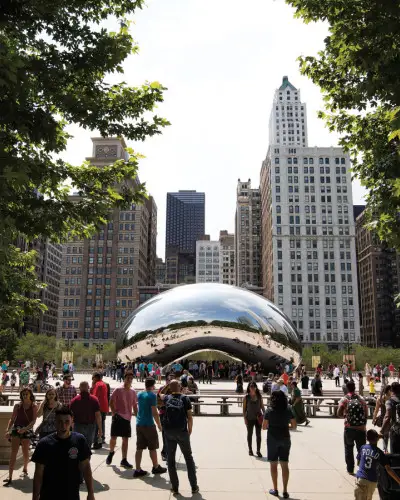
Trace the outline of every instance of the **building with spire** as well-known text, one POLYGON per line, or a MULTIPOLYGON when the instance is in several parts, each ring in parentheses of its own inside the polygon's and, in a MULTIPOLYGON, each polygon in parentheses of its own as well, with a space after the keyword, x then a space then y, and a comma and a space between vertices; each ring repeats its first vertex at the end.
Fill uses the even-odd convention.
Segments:
POLYGON ((306 104, 301 101, 300 92, 285 76, 281 86, 275 91, 270 120, 270 145, 260 173, 262 255, 262 283, 265 296, 271 300, 289 316, 297 328, 304 344, 324 343, 333 349, 338 349, 341 345, 360 341, 355 234, 355 226, 353 214, 350 157, 339 147, 308 147, 306 104))

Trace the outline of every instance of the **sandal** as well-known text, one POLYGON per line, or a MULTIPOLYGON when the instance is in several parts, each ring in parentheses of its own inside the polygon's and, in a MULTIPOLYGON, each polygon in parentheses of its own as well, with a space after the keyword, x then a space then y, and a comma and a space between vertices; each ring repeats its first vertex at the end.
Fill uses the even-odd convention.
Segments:
POLYGON ((10 485, 11 485, 12 481, 13 480, 9 478, 4 480, 3 479, 3 484, 4 482, 3 486, 6 487, 10 485))
POLYGON ((278 490, 272 489, 270 489, 269 492, 270 495, 278 497, 279 495, 279 494, 278 490))

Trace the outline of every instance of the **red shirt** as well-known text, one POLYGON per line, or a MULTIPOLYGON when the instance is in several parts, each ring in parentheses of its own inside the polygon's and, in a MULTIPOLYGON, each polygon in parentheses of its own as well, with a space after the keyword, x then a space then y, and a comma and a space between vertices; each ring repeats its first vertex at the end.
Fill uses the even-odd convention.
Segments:
POLYGON ((101 381, 99 381, 91 388, 90 392, 93 396, 97 397, 100 407, 100 411, 106 414, 109 410, 108 394, 107 387, 105 383, 101 381))
POLYGON ((85 394, 80 394, 73 398, 70 404, 70 407, 73 412, 74 416, 74 422, 81 424, 91 424, 95 423, 95 413, 100 411, 99 402, 97 398, 93 396, 88 393, 83 393, 85 394))

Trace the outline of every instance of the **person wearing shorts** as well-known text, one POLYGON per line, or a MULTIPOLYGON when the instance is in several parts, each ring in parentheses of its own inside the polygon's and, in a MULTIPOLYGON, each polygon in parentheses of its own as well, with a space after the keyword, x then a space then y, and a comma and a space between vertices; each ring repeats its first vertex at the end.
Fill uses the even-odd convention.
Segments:
POLYGON ((278 462, 280 463, 282 471, 283 491, 283 498, 289 498, 289 494, 287 490, 289 475, 289 466, 288 466, 291 443, 289 429, 296 429, 296 421, 291 409, 288 405, 287 396, 280 390, 272 392, 271 397, 270 404, 265 412, 263 424, 263 430, 268 429, 267 438, 267 457, 270 464, 270 469, 273 485, 273 489, 269 490, 270 495, 278 497, 278 462))
POLYGON ((136 468, 133 475, 136 478, 147 475, 147 471, 141 470, 141 465, 142 453, 144 449, 148 449, 153 465, 152 474, 161 474, 167 472, 167 469, 163 467, 158 463, 157 454, 157 450, 159 447, 159 442, 156 424, 160 432, 162 431, 161 424, 157 408, 157 395, 154 393, 155 381, 152 377, 145 380, 145 391, 139 393, 138 398, 138 411, 136 423, 136 427, 137 443, 135 459, 136 463, 136 468))
POLYGON ((114 456, 117 437, 122 437, 122 460, 120 465, 128 470, 134 468, 127 460, 128 444, 128 440, 131 436, 131 420, 132 414, 137 415, 138 408, 137 403, 137 397, 136 393, 131 387, 134 376, 130 370, 124 373, 124 382, 123 386, 114 390, 110 402, 110 406, 112 413, 112 417, 110 447, 110 451, 106 460, 107 465, 111 465, 114 456))

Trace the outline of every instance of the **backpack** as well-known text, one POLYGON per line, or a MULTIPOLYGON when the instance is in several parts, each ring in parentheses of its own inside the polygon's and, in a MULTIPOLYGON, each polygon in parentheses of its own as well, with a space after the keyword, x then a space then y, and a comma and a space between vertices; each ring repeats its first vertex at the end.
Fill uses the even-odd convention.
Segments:
POLYGON ((177 396, 171 396, 165 399, 165 407, 164 424, 166 429, 172 429, 185 430, 187 418, 186 413, 186 408, 183 399, 181 395, 177 396))
POLYGON ((351 396, 345 396, 348 400, 346 419, 349 426, 354 427, 361 426, 366 424, 366 420, 364 408, 358 395, 353 395, 351 396))

